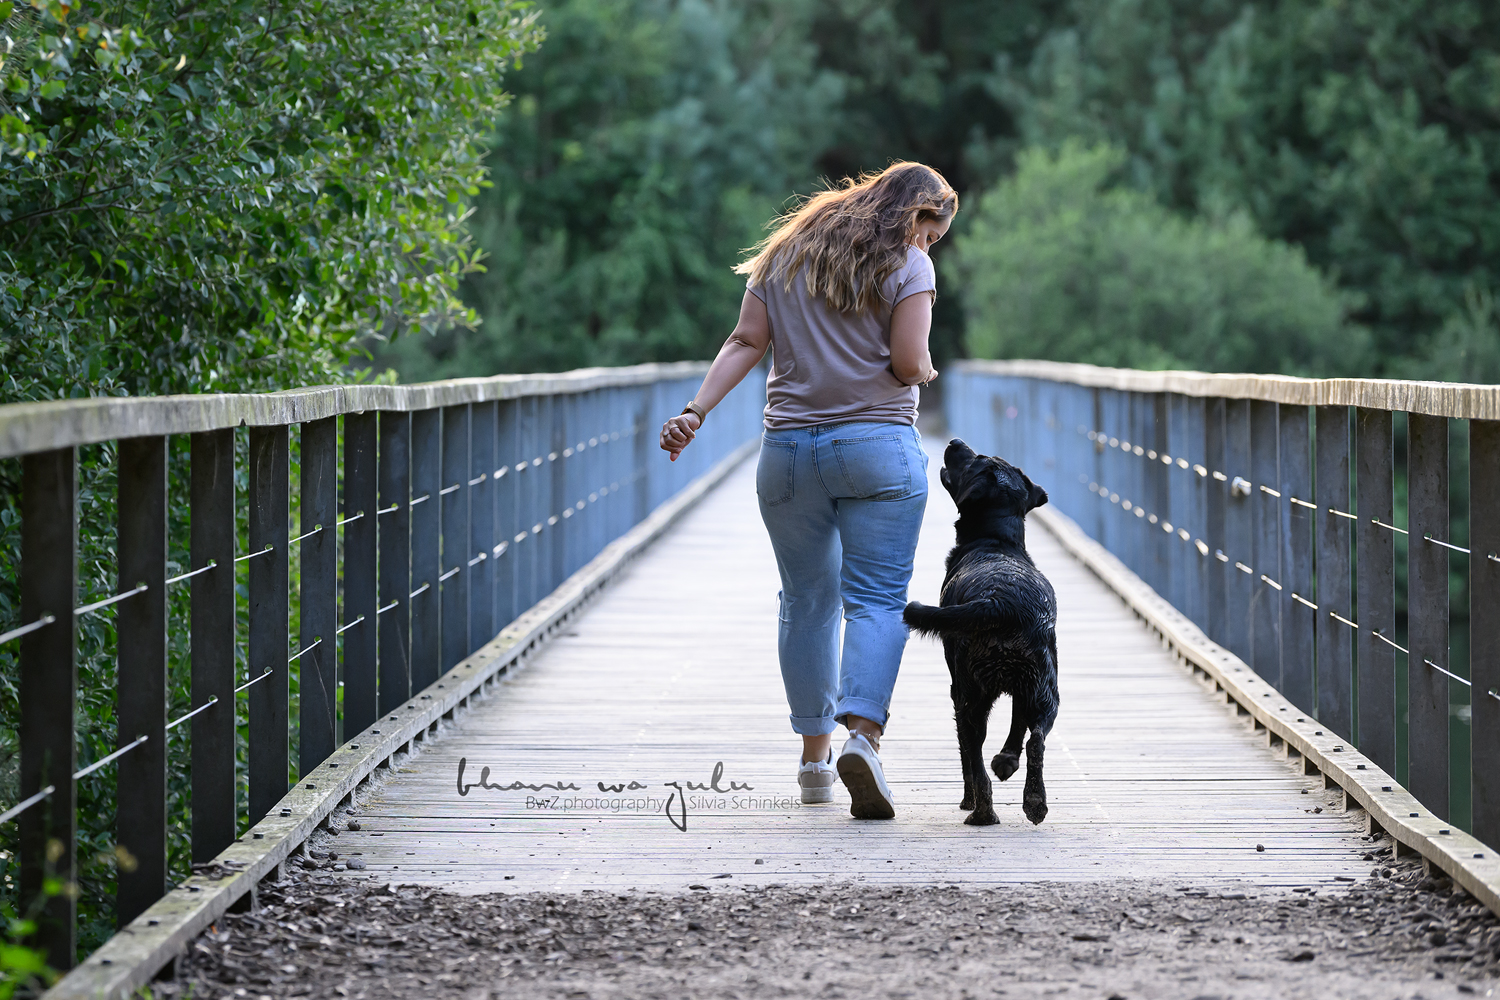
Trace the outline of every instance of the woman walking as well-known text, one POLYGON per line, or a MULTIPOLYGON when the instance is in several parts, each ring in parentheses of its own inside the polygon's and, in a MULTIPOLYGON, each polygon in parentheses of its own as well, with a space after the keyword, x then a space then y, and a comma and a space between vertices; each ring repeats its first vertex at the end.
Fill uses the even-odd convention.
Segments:
POLYGON ((956 193, 937 171, 917 163, 898 163, 814 196, 782 220, 737 271, 749 276, 738 322, 691 402, 662 426, 661 445, 675 460, 716 405, 772 350, 757 486, 760 510, 774 549, 781 578, 778 653, 794 730, 804 741, 798 777, 803 802, 831 802, 835 767, 830 743, 837 724, 850 731, 835 766, 851 797, 851 813, 858 818, 892 818, 895 806, 877 753, 908 632, 901 618, 927 496, 926 459, 915 426, 919 386, 936 378, 928 348, 936 276, 926 250, 946 233, 959 204, 956 193))

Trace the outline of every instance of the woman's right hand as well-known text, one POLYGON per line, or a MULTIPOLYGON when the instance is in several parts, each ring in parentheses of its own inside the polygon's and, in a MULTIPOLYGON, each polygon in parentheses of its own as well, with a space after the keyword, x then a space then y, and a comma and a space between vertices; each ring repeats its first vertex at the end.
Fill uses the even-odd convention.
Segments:
POLYGON ((688 412, 669 418, 663 425, 660 437, 660 447, 669 453, 672 461, 675 461, 685 447, 694 439, 697 430, 702 424, 696 414, 688 412))

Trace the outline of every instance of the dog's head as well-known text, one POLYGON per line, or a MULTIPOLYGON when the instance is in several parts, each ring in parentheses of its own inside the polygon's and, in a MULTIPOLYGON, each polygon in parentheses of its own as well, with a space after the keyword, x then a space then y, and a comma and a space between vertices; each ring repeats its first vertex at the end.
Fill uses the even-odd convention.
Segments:
POLYGON ((1001 458, 979 455, 962 440, 955 438, 947 446, 939 479, 952 497, 960 513, 983 510, 1002 515, 1023 516, 1029 511, 1048 502, 1047 492, 1032 482, 1020 469, 1001 458))

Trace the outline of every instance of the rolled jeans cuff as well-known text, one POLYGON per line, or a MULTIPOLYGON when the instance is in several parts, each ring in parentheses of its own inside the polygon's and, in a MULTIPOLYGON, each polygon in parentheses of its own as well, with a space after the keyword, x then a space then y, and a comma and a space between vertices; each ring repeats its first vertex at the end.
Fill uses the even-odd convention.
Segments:
POLYGON ((803 717, 789 716, 792 728, 795 733, 806 736, 830 735, 835 729, 837 724, 835 718, 830 716, 803 717))
POLYGON ((834 718, 836 722, 847 726, 847 717, 852 714, 865 718, 877 723, 883 730, 888 720, 888 710, 886 706, 859 697, 845 697, 840 699, 834 718))

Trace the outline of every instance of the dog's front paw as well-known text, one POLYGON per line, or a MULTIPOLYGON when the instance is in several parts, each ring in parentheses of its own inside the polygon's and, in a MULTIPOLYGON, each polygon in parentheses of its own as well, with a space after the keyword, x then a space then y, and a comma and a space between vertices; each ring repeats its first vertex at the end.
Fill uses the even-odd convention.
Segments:
POLYGON ((1044 790, 1027 790, 1023 797, 1023 811, 1027 818, 1034 824, 1039 824, 1044 821, 1048 813, 1048 807, 1046 795, 1044 790))
POLYGON ((1018 770, 1020 761, 1020 753, 1002 752, 994 757, 992 761, 992 770, 1000 781, 1006 780, 1018 770))
POLYGON ((992 806, 986 806, 972 812, 964 821, 965 825, 978 826, 996 825, 999 821, 992 806))

